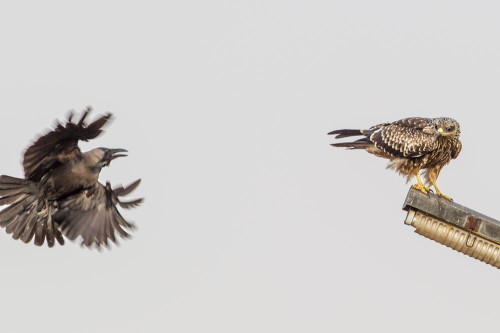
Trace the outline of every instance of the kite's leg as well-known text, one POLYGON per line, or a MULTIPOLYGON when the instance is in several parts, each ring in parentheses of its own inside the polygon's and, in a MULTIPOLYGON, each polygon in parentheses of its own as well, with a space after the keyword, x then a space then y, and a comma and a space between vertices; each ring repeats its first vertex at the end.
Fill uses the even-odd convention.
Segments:
MULTIPOLYGON (((413 185, 413 189, 414 188, 421 191, 423 193, 427 195, 429 193, 430 189, 424 185, 421 179, 419 174, 419 170, 415 173, 418 183, 419 184, 413 185)), ((437 191, 437 188, 436 189, 437 191)))
POLYGON ((453 201, 453 199, 448 196, 445 195, 441 193, 441 192, 437 186, 435 181, 431 181, 436 191, 436 195, 444 198, 450 201, 453 201))

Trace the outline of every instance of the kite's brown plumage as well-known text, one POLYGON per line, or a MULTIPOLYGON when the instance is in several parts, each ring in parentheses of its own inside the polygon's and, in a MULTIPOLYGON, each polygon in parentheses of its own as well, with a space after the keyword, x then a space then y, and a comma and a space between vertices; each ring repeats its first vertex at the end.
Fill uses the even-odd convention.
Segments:
POLYGON ((363 149, 370 153, 390 160, 388 167, 407 177, 408 182, 415 175, 418 181, 416 187, 424 192, 428 192, 430 190, 422 184, 419 175, 420 170, 424 170, 424 175, 427 183, 434 186, 438 195, 449 198, 441 194, 436 185, 436 180, 442 168, 459 155, 462 145, 459 139, 460 129, 458 122, 450 118, 436 118, 432 119, 426 118, 414 117, 400 120, 390 123, 376 125, 366 130, 356 130, 348 129, 336 130, 328 133, 338 139, 346 137, 363 136, 358 140, 351 142, 336 143, 331 145, 337 147, 344 147, 352 149, 363 149))

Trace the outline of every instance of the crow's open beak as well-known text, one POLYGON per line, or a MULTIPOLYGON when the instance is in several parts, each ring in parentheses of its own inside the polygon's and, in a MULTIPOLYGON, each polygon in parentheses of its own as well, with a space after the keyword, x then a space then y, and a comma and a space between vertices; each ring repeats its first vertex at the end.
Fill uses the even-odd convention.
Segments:
POLYGON ((102 161, 103 165, 104 166, 108 166, 112 160, 113 160, 119 157, 123 157, 128 156, 125 154, 120 154, 128 151, 124 149, 106 149, 105 152, 105 154, 102 161))
POLYGON ((127 150, 123 149, 109 149, 108 151, 110 155, 109 154, 109 159, 110 161, 114 159, 120 157, 124 157, 128 155, 126 154, 121 154, 119 153, 128 152, 127 150))

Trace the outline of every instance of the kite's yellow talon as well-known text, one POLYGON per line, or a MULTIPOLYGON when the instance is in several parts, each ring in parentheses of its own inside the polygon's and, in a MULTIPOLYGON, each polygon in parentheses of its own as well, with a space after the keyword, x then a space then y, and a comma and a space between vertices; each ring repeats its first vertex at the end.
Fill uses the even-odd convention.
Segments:
POLYGON ((437 196, 442 197, 450 201, 452 201, 454 200, 450 197, 441 193, 437 193, 437 196))
POLYGON ((417 184, 412 186, 413 188, 418 190, 427 195, 430 191, 430 189, 422 184, 417 184))
POLYGON ((436 190, 436 195, 440 197, 442 197, 450 201, 452 201, 454 200, 450 197, 441 193, 441 192, 437 186, 435 182, 433 182, 433 185, 436 190))

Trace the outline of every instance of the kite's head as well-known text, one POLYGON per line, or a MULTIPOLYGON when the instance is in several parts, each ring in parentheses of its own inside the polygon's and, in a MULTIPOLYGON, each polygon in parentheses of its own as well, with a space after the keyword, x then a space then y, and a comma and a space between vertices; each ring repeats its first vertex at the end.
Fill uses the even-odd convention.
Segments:
POLYGON ((458 138, 460 134, 460 126, 458 122, 451 118, 443 117, 441 118, 437 118, 433 119, 433 122, 435 126, 435 129, 437 132, 438 137, 458 138))

